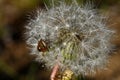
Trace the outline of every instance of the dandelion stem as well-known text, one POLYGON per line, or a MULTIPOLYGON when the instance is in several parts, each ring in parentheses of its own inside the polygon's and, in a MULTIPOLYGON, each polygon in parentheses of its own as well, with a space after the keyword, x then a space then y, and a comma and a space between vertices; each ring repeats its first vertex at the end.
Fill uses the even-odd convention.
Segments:
POLYGON ((50 77, 50 80, 55 80, 55 78, 59 69, 59 65, 57 64, 56 64, 53 69, 50 77))

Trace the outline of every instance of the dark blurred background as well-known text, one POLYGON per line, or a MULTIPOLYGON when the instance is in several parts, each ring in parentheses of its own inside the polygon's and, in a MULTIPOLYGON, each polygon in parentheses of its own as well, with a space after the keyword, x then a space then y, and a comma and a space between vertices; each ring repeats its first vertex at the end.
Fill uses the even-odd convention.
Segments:
MULTIPOLYGON (((36 9, 40 8, 41 9, 45 9, 44 3, 45 1, 48 6, 50 4, 48 0, 0 0, 0 80, 49 80, 50 73, 51 72, 44 67, 43 68, 44 63, 40 63, 35 61, 35 56, 29 54, 29 51, 25 42, 25 35, 24 37, 25 29, 25 24, 26 26, 30 19, 34 18, 34 17, 36 13, 36 9)), ((110 53, 110 57, 109 59, 110 61, 108 65, 107 64, 108 68, 107 70, 98 71, 96 75, 88 76, 87 76, 85 80, 120 80, 120 0, 92 0, 94 4, 102 14, 107 14, 108 17, 109 15, 109 19, 107 23, 111 29, 113 29, 116 31, 115 36, 112 41, 112 42, 115 46, 114 45, 114 50, 110 53)), ((89 0, 78 0, 80 4, 81 3, 84 3, 88 1, 89 0)), ((68 1, 70 0, 65 0, 68 1)))

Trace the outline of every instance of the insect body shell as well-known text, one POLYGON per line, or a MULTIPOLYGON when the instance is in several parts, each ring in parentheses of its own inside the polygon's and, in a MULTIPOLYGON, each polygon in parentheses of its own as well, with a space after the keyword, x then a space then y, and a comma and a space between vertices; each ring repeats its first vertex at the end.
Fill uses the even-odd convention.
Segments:
POLYGON ((37 49, 39 50, 37 51, 44 52, 48 51, 48 49, 47 45, 43 39, 41 39, 38 43, 37 49))

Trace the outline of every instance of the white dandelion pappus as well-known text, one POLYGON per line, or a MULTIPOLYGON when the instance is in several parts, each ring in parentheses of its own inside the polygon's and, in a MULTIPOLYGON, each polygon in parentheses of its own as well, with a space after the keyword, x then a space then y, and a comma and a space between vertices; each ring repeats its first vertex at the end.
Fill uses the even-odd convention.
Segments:
POLYGON ((86 74, 89 72, 95 72, 93 71, 97 68, 102 68, 104 67, 106 62, 107 62, 108 54, 110 50, 111 45, 110 40, 113 33, 114 32, 106 27, 107 25, 103 22, 104 18, 104 17, 97 13, 96 10, 91 8, 91 6, 80 6, 73 2, 71 5, 67 5, 64 1, 60 1, 59 5, 49 8, 48 7, 46 11, 38 11, 36 18, 36 19, 30 21, 30 22, 26 27, 28 31, 26 33, 28 38, 26 43, 32 46, 32 53, 36 54, 37 56, 36 60, 46 62, 46 64, 45 64, 48 68, 52 69, 56 63, 59 63, 60 66, 62 71, 66 69, 67 68, 74 72, 74 74, 78 75, 81 74, 85 75, 86 74), (47 50, 43 52, 38 50, 37 47, 40 40, 44 40, 46 44, 41 44, 40 48, 41 50, 41 45, 45 50, 46 46, 48 48, 47 50), (41 54, 45 54, 44 56, 41 54))

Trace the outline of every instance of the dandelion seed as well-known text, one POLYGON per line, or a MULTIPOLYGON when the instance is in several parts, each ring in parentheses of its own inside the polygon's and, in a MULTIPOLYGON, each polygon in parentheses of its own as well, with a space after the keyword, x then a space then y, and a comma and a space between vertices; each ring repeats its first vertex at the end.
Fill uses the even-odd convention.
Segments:
POLYGON ((55 30, 58 30, 58 26, 57 27, 56 25, 55 30))
POLYGON ((67 43, 65 42, 63 44, 65 47, 67 43))

